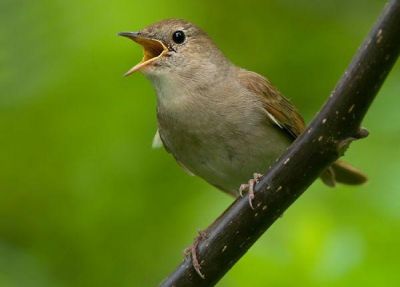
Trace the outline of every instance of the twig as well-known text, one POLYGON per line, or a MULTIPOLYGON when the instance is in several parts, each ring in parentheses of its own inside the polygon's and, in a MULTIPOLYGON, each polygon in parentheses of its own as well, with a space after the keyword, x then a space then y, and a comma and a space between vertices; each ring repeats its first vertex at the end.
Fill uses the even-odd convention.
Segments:
POLYGON ((311 184, 326 167, 338 159, 353 140, 365 137, 368 133, 360 127, 361 122, 387 75, 396 61, 400 51, 400 0, 392 0, 386 6, 380 18, 366 39, 319 114, 314 119, 306 131, 294 142, 290 148, 271 168, 255 187, 254 210, 249 206, 247 197, 239 198, 212 224, 204 231, 208 234, 197 246, 199 260, 204 279, 199 276, 194 269, 189 255, 170 276, 160 286, 214 286, 223 276, 245 253, 253 244, 311 184))

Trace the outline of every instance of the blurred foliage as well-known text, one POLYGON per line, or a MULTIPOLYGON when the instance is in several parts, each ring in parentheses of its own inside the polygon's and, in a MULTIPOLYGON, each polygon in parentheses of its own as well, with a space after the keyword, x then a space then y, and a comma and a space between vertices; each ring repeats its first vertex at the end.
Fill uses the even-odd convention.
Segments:
MULTIPOLYGON (((48 1, 1 0, 0 6, 0 286, 154 286, 175 267, 181 258, 183 249, 190 244, 198 229, 206 227, 233 200, 199 179, 187 176, 165 151, 150 148, 156 126, 154 93, 149 82, 140 74, 123 79, 122 74, 141 58, 141 49, 126 39, 115 36, 118 31, 135 30, 160 19, 173 17, 187 19, 204 28, 234 63, 267 75, 299 108, 309 121, 329 94, 384 5, 384 0, 324 0, 170 1, 48 1)), ((396 286, 400 280, 400 190, 397 177, 400 170, 400 114, 397 110, 400 105, 400 68, 396 65, 363 123, 371 132, 370 138, 353 144, 345 157, 370 175, 370 183, 359 188, 339 187, 332 191, 317 181, 248 253, 221 282, 220 286, 396 286)))

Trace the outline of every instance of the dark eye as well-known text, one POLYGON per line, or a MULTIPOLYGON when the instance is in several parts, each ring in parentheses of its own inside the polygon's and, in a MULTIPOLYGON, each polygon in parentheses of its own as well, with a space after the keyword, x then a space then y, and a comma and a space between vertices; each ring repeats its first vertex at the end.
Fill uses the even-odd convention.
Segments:
POLYGON ((172 36, 172 38, 175 43, 180 44, 184 42, 186 37, 184 33, 185 32, 178 30, 180 31, 175 31, 172 36))

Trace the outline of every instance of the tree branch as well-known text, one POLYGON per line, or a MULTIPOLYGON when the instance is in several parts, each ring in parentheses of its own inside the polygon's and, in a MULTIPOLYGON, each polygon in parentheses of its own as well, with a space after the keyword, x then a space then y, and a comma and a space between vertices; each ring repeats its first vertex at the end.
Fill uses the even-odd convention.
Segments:
POLYGON ((223 276, 245 253, 252 245, 312 183, 324 169, 339 158, 352 141, 367 136, 366 130, 360 128, 361 122, 378 91, 395 62, 400 52, 400 0, 392 0, 386 6, 382 14, 320 112, 314 119, 307 129, 292 145, 287 151, 269 170, 255 188, 254 210, 250 208, 247 197, 239 198, 212 224, 205 231, 206 237, 200 240, 197 251, 202 273, 206 276, 203 280, 194 270, 191 257, 187 256, 174 272, 163 282, 160 286, 211 286, 217 283, 223 276))

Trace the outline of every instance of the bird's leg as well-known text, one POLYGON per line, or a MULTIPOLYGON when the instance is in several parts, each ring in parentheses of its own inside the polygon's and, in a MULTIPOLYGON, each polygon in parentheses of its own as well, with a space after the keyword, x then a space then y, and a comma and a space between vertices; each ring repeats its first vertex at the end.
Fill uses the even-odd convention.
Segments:
POLYGON ((205 279, 205 275, 201 272, 201 266, 198 259, 197 252, 198 246, 201 241, 207 238, 207 236, 206 232, 202 231, 198 231, 199 234, 195 239, 192 245, 188 247, 184 250, 184 255, 187 256, 191 256, 193 266, 198 275, 203 279, 205 279))
POLYGON ((252 202, 252 201, 254 198, 254 187, 257 182, 261 179, 262 175, 263 174, 255 173, 253 174, 253 178, 249 180, 247 184, 242 184, 239 189, 240 196, 243 197, 243 191, 247 191, 248 193, 249 204, 252 209, 254 209, 252 202))

